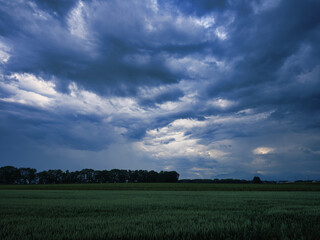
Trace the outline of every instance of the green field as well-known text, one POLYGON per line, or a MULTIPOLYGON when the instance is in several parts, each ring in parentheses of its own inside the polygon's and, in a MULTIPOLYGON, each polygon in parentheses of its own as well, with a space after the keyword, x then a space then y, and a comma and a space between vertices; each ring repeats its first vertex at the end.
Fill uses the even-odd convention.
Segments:
POLYGON ((8 240, 25 239, 84 239, 88 240, 93 239, 245 239, 319 239, 320 227, 320 191, 270 191, 163 191, 170 186, 166 185, 159 191, 143 191, 141 186, 140 191, 132 190, 112 191, 80 190, 4 190, 2 185, 0 192, 0 239, 8 240))
POLYGON ((320 191, 320 183, 295 183, 273 184, 228 184, 194 183, 109 183, 97 184, 91 183, 89 184, 49 184, 27 185, 0 185, 0 190, 143 190, 166 191, 320 191))

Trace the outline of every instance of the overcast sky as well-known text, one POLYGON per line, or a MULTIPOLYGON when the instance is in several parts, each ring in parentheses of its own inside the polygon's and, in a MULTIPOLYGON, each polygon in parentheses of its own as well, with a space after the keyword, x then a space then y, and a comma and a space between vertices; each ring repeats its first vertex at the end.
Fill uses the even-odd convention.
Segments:
POLYGON ((255 0, 249 1, 225 0, 166 0, 99 1, 47 0, 0 0, 0 166, 33 167, 39 170, 56 169, 79 170, 83 168, 104 169, 118 168, 123 169, 174 170, 180 173, 180 178, 251 178, 256 175, 266 179, 320 179, 320 0, 255 0))

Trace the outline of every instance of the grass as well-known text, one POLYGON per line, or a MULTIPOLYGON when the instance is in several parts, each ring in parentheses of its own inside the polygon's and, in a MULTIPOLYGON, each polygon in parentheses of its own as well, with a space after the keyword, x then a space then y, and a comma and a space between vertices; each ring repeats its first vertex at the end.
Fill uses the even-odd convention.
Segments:
POLYGON ((0 239, 8 240, 23 239, 43 239, 50 240, 71 239, 84 240, 107 239, 239 239, 247 240, 254 239, 304 239, 308 240, 319 239, 320 221, 320 193, 316 191, 299 192, 289 191, 142 191, 124 190, 120 191, 54 190, 41 191, 35 190, 0 190, 0 239))
POLYGON ((195 183, 111 183, 95 184, 89 183, 91 184, 50 184, 28 185, 0 185, 0 190, 142 190, 165 191, 320 191, 320 183, 296 183, 274 184, 227 184, 195 183))

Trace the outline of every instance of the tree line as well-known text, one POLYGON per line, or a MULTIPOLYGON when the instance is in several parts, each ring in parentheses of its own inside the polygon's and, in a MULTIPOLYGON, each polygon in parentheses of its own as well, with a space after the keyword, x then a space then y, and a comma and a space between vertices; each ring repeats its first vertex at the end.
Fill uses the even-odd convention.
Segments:
POLYGON ((225 183, 242 184, 246 184, 253 183, 257 184, 264 183, 277 183, 273 181, 261 181, 260 177, 256 176, 254 176, 252 180, 238 179, 234 179, 230 178, 226 179, 189 179, 182 179, 177 182, 186 183, 225 183))
POLYGON ((229 178, 231 179, 183 179, 179 180, 179 182, 184 183, 242 183, 240 184, 248 183, 252 183, 252 181, 251 180, 237 179, 233 179, 229 178))
POLYGON ((179 174, 175 171, 161 171, 161 172, 142 170, 119 170, 121 169, 103 170, 83 169, 80 171, 68 171, 70 170, 63 171, 59 169, 37 172, 37 170, 33 168, 18 168, 11 166, 0 167, 0 184, 46 184, 79 183, 107 183, 144 182, 178 182, 179 174))

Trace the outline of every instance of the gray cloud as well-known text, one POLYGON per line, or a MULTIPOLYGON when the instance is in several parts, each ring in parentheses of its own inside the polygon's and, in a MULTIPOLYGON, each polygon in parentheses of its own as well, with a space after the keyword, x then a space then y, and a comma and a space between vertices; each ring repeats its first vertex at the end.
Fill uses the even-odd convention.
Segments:
POLYGON ((1 163, 45 168, 45 166, 68 167, 104 167, 175 169, 184 177, 239 177, 248 178, 256 174, 274 179, 319 178, 319 153, 320 97, 319 87, 320 69, 320 31, 319 2, 314 0, 296 1, 269 0, 265 1, 137 1, 54 1, 39 0, 26 2, 0 1, 0 131, 1 153, 7 160, 1 163), (53 163, 57 157, 66 159, 53 163), (125 151, 120 149, 126 143, 125 151), (87 159, 95 159, 91 164, 87 159))

